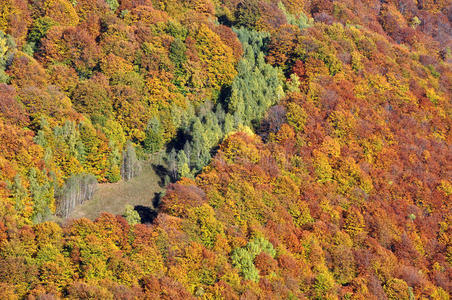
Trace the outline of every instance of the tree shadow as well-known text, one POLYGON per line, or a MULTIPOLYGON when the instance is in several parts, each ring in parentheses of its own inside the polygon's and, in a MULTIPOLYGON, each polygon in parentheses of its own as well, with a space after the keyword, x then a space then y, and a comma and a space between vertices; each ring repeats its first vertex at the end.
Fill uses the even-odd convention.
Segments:
POLYGON ((180 150, 181 149, 184 147, 185 143, 189 137, 183 129, 178 129, 175 136, 167 143, 166 148, 166 154, 168 154, 171 150, 172 149, 180 150))
POLYGON ((159 186, 163 188, 166 186, 165 177, 169 176, 168 171, 163 165, 156 165, 152 164, 152 167, 155 172, 159 178, 159 183, 158 181, 159 186))
POLYGON ((223 110, 226 112, 228 111, 228 102, 231 96, 232 90, 231 86, 222 86, 218 97, 217 103, 220 103, 223 110))
POLYGON ((162 196, 163 198, 164 193, 162 192, 155 192, 154 195, 152 202, 154 209, 155 210, 157 210, 160 204, 161 200, 162 196))
POLYGON ((152 208, 140 205, 136 205, 134 208, 135 211, 137 211, 140 217, 142 225, 143 224, 148 224, 153 223, 154 219, 157 217, 158 213, 154 210, 152 208))

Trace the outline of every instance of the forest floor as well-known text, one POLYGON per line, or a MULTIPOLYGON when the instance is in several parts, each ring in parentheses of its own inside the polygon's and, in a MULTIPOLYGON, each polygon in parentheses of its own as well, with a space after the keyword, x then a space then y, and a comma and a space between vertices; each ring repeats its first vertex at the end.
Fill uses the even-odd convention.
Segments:
POLYGON ((116 183, 110 183, 98 184, 97 189, 92 199, 86 201, 82 204, 74 209, 70 215, 65 220, 83 218, 87 218, 93 220, 99 216, 103 211, 117 215, 123 214, 125 205, 132 205, 141 215, 140 210, 150 212, 154 211, 154 202, 157 198, 160 192, 164 191, 161 182, 161 178, 157 173, 154 166, 150 163, 145 163, 139 175, 128 181, 122 180, 116 183))

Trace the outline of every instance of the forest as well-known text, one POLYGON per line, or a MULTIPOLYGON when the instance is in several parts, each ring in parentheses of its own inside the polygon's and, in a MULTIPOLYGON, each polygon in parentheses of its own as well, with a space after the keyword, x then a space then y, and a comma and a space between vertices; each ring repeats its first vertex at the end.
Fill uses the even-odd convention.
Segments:
POLYGON ((0 0, 0 299, 427 299, 450 300, 452 289, 452 2, 445 0, 174 0, 0 0), (74 208, 92 197, 98 185, 130 180, 140 172, 140 165, 157 157, 163 158, 161 182, 167 189, 153 206, 153 220, 146 223, 132 206, 126 206, 123 215, 103 214, 95 220, 66 218, 74 208))

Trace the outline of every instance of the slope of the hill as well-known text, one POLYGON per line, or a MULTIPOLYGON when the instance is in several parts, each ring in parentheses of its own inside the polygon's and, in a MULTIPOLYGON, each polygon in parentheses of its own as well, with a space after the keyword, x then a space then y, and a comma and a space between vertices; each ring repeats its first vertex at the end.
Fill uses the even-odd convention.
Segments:
MULTIPOLYGON (((131 141, 145 155, 161 150, 167 142, 174 138, 182 125, 193 117, 195 107, 208 100, 216 101, 222 87, 230 85, 236 73, 236 65, 242 52, 240 43, 231 28, 214 23, 214 8, 210 2, 182 1, 170 4, 139 1, 46 0, 42 1, 6 0, 0 3, 0 200, 4 208, 2 213, 19 217, 21 223, 35 223, 45 221, 64 200, 65 182, 80 174, 92 174, 100 182, 116 182, 121 178, 120 169, 127 141, 131 141)), ((195 155, 201 150, 193 147, 192 151, 195 155)))
MULTIPOLYGON (((128 57, 126 38, 120 19, 135 25, 134 37, 148 37, 144 20, 148 20, 159 37, 170 31, 173 53, 182 45, 172 39, 179 38, 186 45, 184 64, 172 57, 169 69, 190 73, 189 93, 198 93, 193 83, 217 83, 203 91, 215 102, 183 107, 191 116, 173 128, 174 141, 169 146, 168 171, 180 181, 169 185, 154 223, 132 225, 120 216, 105 214, 94 221, 83 218, 61 227, 51 222, 28 225, 14 209, 28 219, 34 212, 19 205, 34 207, 24 195, 29 190, 34 198, 46 200, 50 197, 36 188, 47 184, 38 171, 27 170, 31 164, 45 169, 54 151, 42 152, 47 136, 65 136, 51 140, 77 157, 78 136, 64 133, 79 132, 91 154, 103 153, 101 144, 89 143, 95 131, 86 119, 95 124, 99 115, 77 110, 78 127, 43 121, 39 124, 20 119, 20 107, 31 109, 33 97, 6 98, 5 103, 23 103, 14 110, 1 112, 2 146, 2 170, 11 181, 17 171, 27 175, 30 184, 6 186, 1 190, 15 206, 2 206, 0 225, 0 298, 137 299, 450 299, 452 276, 452 132, 451 4, 446 1, 284 1, 280 4, 264 1, 161 1, 145 7, 136 3, 108 1, 117 16, 108 15, 102 18, 99 38, 94 40, 105 50, 128 57), (241 41, 240 51, 216 46, 215 21, 194 25, 193 9, 228 26, 228 41, 241 41), (181 21, 190 34, 170 30, 174 24, 153 22, 162 12, 181 21), (226 134, 212 161, 210 149, 226 134), (219 65, 215 54, 228 58, 231 65, 219 65), (196 77, 202 65, 211 76, 196 77), (197 49, 195 57, 189 55, 190 49, 197 49), (205 61, 193 68, 193 62, 205 61)), ((77 51, 63 51, 65 43, 75 42, 70 32, 48 34, 36 57, 47 63, 50 57, 77 71, 78 80, 89 80, 84 90, 103 80, 99 77, 115 62, 94 64, 90 57, 81 60, 77 51)), ((147 73, 157 58, 165 58, 163 49, 146 40, 131 72, 145 76, 149 94, 166 88, 154 81, 156 73, 147 73)), ((162 146, 158 122, 166 119, 158 115, 147 128, 143 142, 130 126, 125 134, 144 150, 149 144, 162 146)), ((67 8, 68 20, 44 5, 39 13, 57 20, 78 23, 88 12, 79 0, 75 15, 63 0, 58 5, 67 8)), ((130 81, 118 83, 118 76, 110 76, 109 86, 127 99, 130 81)), ((11 83, 21 82, 19 69, 14 63, 5 69, 11 83)), ((132 118, 143 108, 132 102, 126 115, 132 118)), ((152 98, 143 99, 143 106, 172 98, 152 98)), ((9 95, 22 88, 9 84, 2 89, 9 95)), ((65 99, 56 108, 66 112, 72 102, 65 99)), ((168 64, 159 59, 158 71, 164 73, 168 64)), ((92 99, 81 92, 74 99, 92 99)), ((95 92, 102 94, 106 89, 104 85, 95 92)))

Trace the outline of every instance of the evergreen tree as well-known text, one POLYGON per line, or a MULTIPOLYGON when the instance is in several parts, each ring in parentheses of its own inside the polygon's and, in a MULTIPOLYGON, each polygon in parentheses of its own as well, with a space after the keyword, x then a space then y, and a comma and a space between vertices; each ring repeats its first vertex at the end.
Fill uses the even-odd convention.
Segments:
POLYGON ((159 151, 163 146, 163 129, 160 122, 158 118, 154 117, 152 117, 149 121, 146 130, 146 136, 144 142, 144 147, 147 152, 152 153, 159 151))
POLYGON ((41 172, 35 168, 31 168, 28 175, 29 187, 30 194, 33 201, 33 212, 32 219, 34 223, 39 223, 45 221, 52 213, 52 209, 54 206, 54 193, 53 186, 41 172))
POLYGON ((177 154, 176 160, 177 162, 177 168, 178 176, 179 178, 184 177, 191 177, 191 175, 189 165, 189 161, 186 154, 184 150, 180 150, 177 154))
POLYGON ((228 133, 233 131, 235 127, 234 115, 233 117, 233 115, 228 113, 229 114, 226 114, 224 123, 223 128, 223 132, 227 134, 228 133))
POLYGON ((241 28, 235 31, 242 42, 244 49, 244 56, 238 65, 238 74, 234 80, 231 87, 231 95, 228 101, 228 112, 234 115, 235 125, 249 125, 261 119, 270 106, 276 104, 279 99, 284 95, 283 90, 283 83, 281 79, 283 77, 280 70, 266 63, 264 57, 264 51, 267 35, 241 28))
POLYGON ((209 111, 206 115, 206 121, 204 126, 205 126, 207 134, 208 141, 209 143, 209 147, 213 147, 217 145, 222 137, 223 133, 218 121, 216 114, 212 111, 209 111))
POLYGON ((205 129, 199 118, 196 118, 193 124, 191 133, 192 137, 192 154, 191 161, 195 170, 197 171, 201 170, 203 166, 207 164, 211 157, 210 154, 209 139, 205 129))

